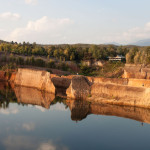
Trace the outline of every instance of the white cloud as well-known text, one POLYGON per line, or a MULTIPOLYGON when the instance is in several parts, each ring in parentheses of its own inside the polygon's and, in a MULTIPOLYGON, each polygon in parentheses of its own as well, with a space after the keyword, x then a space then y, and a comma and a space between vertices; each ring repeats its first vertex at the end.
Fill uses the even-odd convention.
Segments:
POLYGON ((58 144, 54 144, 50 139, 50 141, 43 143, 42 142, 37 150, 67 150, 69 149, 65 146, 58 144))
POLYGON ((42 112, 45 112, 46 109, 40 106, 36 106, 34 107, 38 109, 42 112))
POLYGON ((17 13, 5 12, 0 14, 0 19, 9 20, 17 20, 21 18, 21 16, 17 13))
POLYGON ((24 123, 22 126, 22 128, 28 131, 33 131, 35 128, 35 124, 33 123, 24 123))
POLYGON ((68 18, 56 19, 51 19, 46 16, 43 17, 35 21, 29 21, 26 26, 27 27, 21 28, 17 28, 13 31, 11 33, 5 40, 23 42, 21 41, 26 41, 35 42, 35 41, 39 43, 48 43, 52 41, 52 42, 54 41, 58 43, 60 39, 62 41, 65 36, 68 29, 68 26, 72 24, 74 22, 68 18))
POLYGON ((27 136, 23 136, 11 135, 9 136, 1 142, 3 143, 3 144, 6 150, 13 150, 28 149, 36 149, 37 145, 36 147, 36 143, 34 139, 34 138, 29 137, 27 136))
POLYGON ((119 33, 115 35, 109 36, 104 37, 103 40, 109 42, 117 42, 125 44, 131 43, 139 40, 146 39, 150 38, 150 22, 149 22, 142 27, 136 27, 129 29, 129 30, 122 33, 119 33))
POLYGON ((25 0, 25 3, 31 5, 36 5, 38 2, 38 0, 25 0))
POLYGON ((19 150, 23 149, 36 150, 69 150, 65 145, 61 144, 61 141, 57 141, 55 142, 52 140, 44 141, 40 141, 42 140, 35 137, 27 136, 12 135, 10 135, 4 139, 2 140, 4 141, 1 141, 3 145, 6 150, 19 150))
POLYGON ((43 143, 39 146, 38 150, 56 150, 56 146, 54 145, 53 144, 51 141, 48 143, 43 143))
POLYGON ((50 110, 63 111, 67 111, 69 110, 64 108, 66 107, 62 104, 57 103, 57 104, 50 108, 50 110))
POLYGON ((8 115, 11 114, 16 114, 20 111, 16 108, 12 108, 6 109, 1 108, 0 110, 0 114, 8 115))

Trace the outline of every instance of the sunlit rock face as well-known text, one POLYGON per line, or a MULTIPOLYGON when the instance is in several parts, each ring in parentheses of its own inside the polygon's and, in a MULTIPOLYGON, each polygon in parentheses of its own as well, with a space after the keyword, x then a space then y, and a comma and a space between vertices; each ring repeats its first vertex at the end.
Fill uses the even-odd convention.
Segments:
POLYGON ((90 92, 91 86, 89 81, 86 77, 82 76, 74 76, 71 81, 71 83, 69 87, 66 92, 67 96, 67 98, 78 100, 86 100, 87 98, 90 94, 90 92))
POLYGON ((126 63, 124 70, 123 78, 129 78, 144 79, 150 79, 150 68, 148 68, 145 66, 141 65, 127 64, 126 63))
POLYGON ((28 87, 36 88, 40 90, 46 91, 51 93, 55 93, 55 87, 52 82, 50 77, 50 73, 45 71, 36 70, 32 69, 18 69, 18 71, 15 78, 15 84, 18 85, 28 87))
POLYGON ((101 83, 103 84, 98 83, 100 84, 93 84, 91 88, 92 99, 96 101, 103 102, 111 104, 114 104, 128 106, 136 106, 141 107, 150 108, 150 90, 149 88, 141 87, 137 87, 127 86, 111 84, 107 84, 101 83), (106 98, 102 100, 101 97, 106 98))
POLYGON ((54 100, 55 96, 54 94, 47 93, 40 91, 36 89, 26 87, 22 87, 18 86, 14 88, 15 93, 17 98, 18 103, 29 104, 41 106, 45 108, 49 109, 50 107, 51 102, 54 100))
POLYGON ((122 78, 109 78, 95 77, 87 77, 90 82, 93 83, 110 83, 122 85, 128 85, 128 79, 122 78))

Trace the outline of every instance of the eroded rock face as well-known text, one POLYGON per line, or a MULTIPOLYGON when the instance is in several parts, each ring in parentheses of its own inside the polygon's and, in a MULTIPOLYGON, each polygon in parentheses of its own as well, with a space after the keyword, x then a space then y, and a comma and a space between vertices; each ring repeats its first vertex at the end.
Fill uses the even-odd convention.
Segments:
POLYGON ((150 108, 150 88, 140 87, 136 87, 120 85, 99 83, 100 84, 93 84, 91 88, 91 95, 93 96, 93 100, 94 100, 111 104, 123 105, 130 106, 134 106, 150 108), (103 101, 100 97, 105 98, 103 101))
POLYGON ((46 91, 51 93, 55 93, 55 87, 52 82, 50 77, 50 73, 45 71, 38 70, 28 69, 18 69, 18 71, 16 75, 14 83, 16 84, 14 85, 18 85, 28 87, 36 88, 43 91, 46 91))
POLYGON ((91 85, 89 81, 86 77, 82 76, 74 76, 71 81, 71 83, 69 87, 66 92, 67 96, 67 98, 78 100, 86 100, 87 98, 90 94, 91 85))
POLYGON ((127 64, 126 64, 124 69, 124 73, 122 77, 125 78, 129 78, 144 79, 150 79, 150 68, 148 68, 145 66, 141 65, 127 64))

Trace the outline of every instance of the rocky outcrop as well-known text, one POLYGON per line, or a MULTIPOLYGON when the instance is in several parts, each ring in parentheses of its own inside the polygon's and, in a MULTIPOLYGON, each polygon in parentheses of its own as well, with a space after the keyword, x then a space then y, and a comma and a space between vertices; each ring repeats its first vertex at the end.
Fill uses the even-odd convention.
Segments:
POLYGON ((90 95, 91 85, 89 81, 86 77, 82 76, 74 76, 71 81, 71 83, 69 87, 66 92, 67 96, 67 98, 75 99, 76 100, 86 100, 89 95, 90 95))
POLYGON ((129 78, 144 79, 150 79, 150 68, 148 68, 145 66, 141 65, 127 64, 126 64, 124 69, 124 73, 122 77, 125 78, 129 78))
POLYGON ((36 105, 41 106, 47 109, 51 108, 50 107, 51 102, 54 100, 55 96, 55 95, 49 93, 43 92, 33 88, 23 87, 18 87, 18 86, 14 88, 15 93, 17 98, 17 102, 19 103, 26 104, 36 105))
POLYGON ((93 84, 91 88, 91 90, 92 100, 95 101, 103 102, 113 104, 121 105, 134 106, 150 108, 150 90, 149 88, 139 87, 135 87, 119 85, 111 84, 107 84, 101 83, 103 84, 93 84), (104 98, 106 99, 101 99, 104 98))
POLYGON ((55 87, 52 82, 50 77, 50 73, 45 71, 38 70, 28 69, 18 69, 18 71, 16 75, 14 83, 17 85, 22 86, 36 88, 40 90, 50 92, 50 93, 54 93, 55 95, 55 87))
MULTIPOLYGON (((96 100, 100 102, 110 103, 111 104, 124 105, 133 106, 146 107, 150 108, 150 102, 149 104, 150 98, 150 80, 146 79, 135 79, 131 78, 127 79, 119 79, 91 77, 79 76, 81 75, 73 76, 74 75, 66 76, 62 76, 60 77, 56 75, 50 75, 50 73, 45 71, 29 69, 18 69, 18 70, 17 74, 13 73, 10 79, 10 80, 14 81, 15 85, 18 85, 28 87, 36 88, 40 90, 49 92, 62 97, 67 97, 67 99, 82 100, 86 100, 91 98, 94 102, 96 100)), ((137 66, 136 71, 138 71, 142 68, 138 67, 137 66)), ((147 70, 145 69, 145 71, 149 71, 147 70)))
POLYGON ((86 77, 82 76, 76 76, 72 78, 71 83, 68 89, 67 90, 67 97, 68 99, 81 100, 89 100, 94 101, 103 102, 111 104, 121 105, 130 106, 134 106, 150 108, 150 81, 145 79, 118 79, 118 83, 116 79, 112 79, 96 78, 88 77, 88 80, 86 77), (91 82, 88 81, 90 80, 91 82))
POLYGON ((150 88, 150 80, 146 79, 137 79, 131 78, 133 79, 128 79, 128 84, 129 86, 138 87, 143 87, 150 88))

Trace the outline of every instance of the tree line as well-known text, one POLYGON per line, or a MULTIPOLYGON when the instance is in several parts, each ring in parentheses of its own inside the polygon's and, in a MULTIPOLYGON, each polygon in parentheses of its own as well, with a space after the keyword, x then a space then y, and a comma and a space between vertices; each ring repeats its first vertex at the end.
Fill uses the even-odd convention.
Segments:
MULTIPOLYGON (((4 42, 0 43, 0 52, 4 52, 5 53, 22 55, 31 57, 34 56, 43 56, 49 58, 47 59, 54 58, 55 58, 61 61, 73 61, 80 62, 83 60, 88 60, 92 59, 99 60, 108 60, 108 56, 114 57, 117 55, 121 55, 126 56, 126 62, 129 63, 142 64, 146 64, 150 63, 150 47, 127 46, 105 45, 89 45, 83 44, 69 45, 41 45, 34 43, 25 42, 21 43, 13 42, 9 43, 4 42)), ((41 60, 37 60, 37 64, 39 63, 44 65, 44 64, 41 60)), ((27 64, 32 62, 30 60, 26 60, 27 64)))
POLYGON ((150 63, 150 47, 134 47, 133 49, 132 47, 126 55, 126 62, 130 64, 143 64, 145 65, 150 63))
POLYGON ((93 45, 83 46, 79 44, 75 45, 51 45, 49 46, 39 45, 35 43, 32 44, 23 42, 24 43, 16 43, 12 42, 10 43, 1 43, 0 46, 0 52, 10 53, 15 54, 29 56, 33 56, 31 55, 38 56, 44 56, 48 58, 52 58, 51 57, 58 59, 62 61, 76 61, 80 62, 82 60, 87 60, 91 59, 100 60, 107 60, 108 56, 124 55, 125 56, 127 52, 128 54, 129 48, 123 46, 107 45, 93 45))

